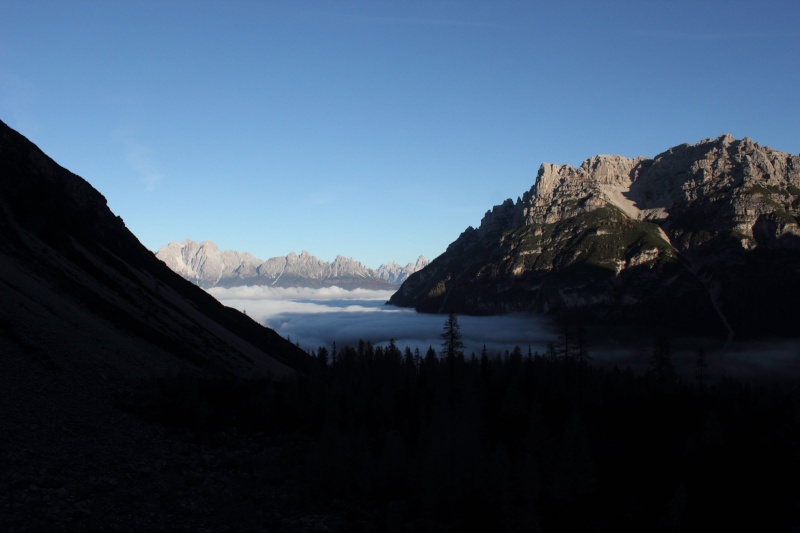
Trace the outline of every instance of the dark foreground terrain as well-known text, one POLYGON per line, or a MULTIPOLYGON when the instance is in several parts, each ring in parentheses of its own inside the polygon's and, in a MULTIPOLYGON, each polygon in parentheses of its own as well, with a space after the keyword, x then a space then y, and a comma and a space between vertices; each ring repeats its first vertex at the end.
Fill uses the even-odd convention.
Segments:
POLYGON ((228 428, 211 431, 179 431, 154 424, 116 407, 113 383, 101 388, 90 386, 23 354, 3 358, 15 368, 5 368, 0 383, 2 390, 0 448, 0 531, 203 531, 297 530, 301 520, 314 518, 297 501, 294 479, 296 472, 292 446, 275 436, 240 435, 228 428), (31 379, 27 381, 8 379, 22 369, 31 379))
POLYGON ((0 530, 16 531, 182 530, 191 531, 452 531, 475 530, 548 531, 580 529, 658 531, 748 529, 787 531, 800 526, 800 491, 795 482, 800 472, 799 396, 796 383, 742 383, 715 377, 712 365, 690 383, 679 382, 671 372, 667 343, 656 344, 650 370, 645 376, 621 369, 593 369, 581 353, 511 354, 501 357, 435 359, 367 345, 323 355, 306 376, 276 380, 238 381, 177 375, 152 381, 89 383, 33 354, 6 352, 3 380, 0 495, 0 530))

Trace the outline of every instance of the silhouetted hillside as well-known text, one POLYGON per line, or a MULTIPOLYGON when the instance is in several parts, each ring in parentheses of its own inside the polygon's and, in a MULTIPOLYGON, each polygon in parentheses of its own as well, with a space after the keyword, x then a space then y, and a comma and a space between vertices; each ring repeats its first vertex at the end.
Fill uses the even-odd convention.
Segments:
POLYGON ((0 290, 4 305, 1 319, 5 341, 24 346, 26 350, 39 352, 60 367, 82 364, 102 366, 105 372, 125 374, 135 370, 147 374, 169 370, 210 372, 246 376, 270 374, 284 375, 305 366, 305 355, 292 344, 233 309, 222 306, 209 295, 176 275, 144 248, 108 208, 104 197, 79 177, 62 168, 21 135, 0 122, 0 267, 3 271, 0 290))
MULTIPOLYGON (((202 465, 202 454, 192 442, 179 442, 153 426, 116 408, 138 398, 148 385, 169 376, 226 378, 283 377, 308 371, 308 356, 289 342, 235 310, 223 306, 206 293, 174 273, 147 251, 107 207, 104 197, 83 180, 55 163, 25 138, 0 122, 0 409, 0 531, 182 529, 187 513, 171 488, 148 476, 166 458, 177 468, 202 465)), ((222 500, 215 491, 195 495, 207 508, 222 500)))

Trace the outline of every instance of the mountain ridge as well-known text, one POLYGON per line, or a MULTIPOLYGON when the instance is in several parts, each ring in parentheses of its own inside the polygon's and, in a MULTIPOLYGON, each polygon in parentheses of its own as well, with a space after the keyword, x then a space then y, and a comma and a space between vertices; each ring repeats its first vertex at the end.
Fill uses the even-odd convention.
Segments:
POLYGON ((285 257, 275 257, 263 261, 248 253, 229 250, 221 250, 211 241, 195 242, 188 238, 181 242, 173 242, 163 246, 156 252, 156 257, 163 261, 168 267, 186 279, 204 288, 250 285, 271 285, 281 287, 291 286, 321 288, 335 285, 347 289, 359 288, 393 290, 413 272, 425 266, 428 260, 421 256, 413 263, 402 266, 395 261, 382 265, 377 269, 368 268, 358 261, 339 255, 331 262, 322 261, 303 249, 299 255, 292 251, 285 257))
POLYGON ((781 294, 800 297, 800 276, 793 264, 800 256, 800 226, 797 219, 800 202, 800 157, 761 146, 748 138, 737 141, 730 134, 672 147, 653 158, 598 155, 585 160, 580 166, 541 164, 534 185, 515 202, 510 199, 486 212, 478 228, 469 227, 425 269, 409 277, 389 302, 428 312, 453 311, 476 314, 528 311, 573 315, 587 321, 712 330, 723 335, 787 334, 792 330, 781 294), (764 315, 751 319, 748 306, 757 308, 764 315))

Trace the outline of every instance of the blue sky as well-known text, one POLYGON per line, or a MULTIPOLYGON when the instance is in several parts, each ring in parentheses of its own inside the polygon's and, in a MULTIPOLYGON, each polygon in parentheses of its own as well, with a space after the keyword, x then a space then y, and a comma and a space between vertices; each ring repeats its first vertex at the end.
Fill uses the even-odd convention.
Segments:
POLYGON ((186 238, 215 241, 221 248, 247 251, 263 259, 305 249, 326 261, 341 253, 373 267, 393 259, 403 262, 439 255, 468 225, 476 226, 486 210, 531 188, 541 162, 577 164, 596 153, 653 156, 674 145, 729 133, 796 154, 800 149, 800 30, 800 2, 794 1, 479 1, 254 1, 0 0, 0 119, 27 136, 55 160, 93 184, 147 248, 186 238))

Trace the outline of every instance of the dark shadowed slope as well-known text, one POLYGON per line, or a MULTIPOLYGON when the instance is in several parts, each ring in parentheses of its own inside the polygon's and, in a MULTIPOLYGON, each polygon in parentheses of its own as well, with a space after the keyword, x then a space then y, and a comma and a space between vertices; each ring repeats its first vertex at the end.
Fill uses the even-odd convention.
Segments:
POLYGON ((102 375, 147 376, 179 372, 252 377, 268 374, 280 376, 305 367, 305 354, 271 330, 264 328, 236 310, 225 307, 201 290, 175 274, 138 242, 120 219, 108 209, 105 198, 82 179, 58 165, 25 138, 0 121, 0 297, 3 303, 0 313, 0 342, 10 350, 12 346, 59 369, 83 368, 102 375))
POLYGON ((218 452, 226 462, 233 452, 209 448, 190 439, 180 439, 132 414, 147 406, 149 392, 158 387, 195 407, 204 400, 174 385, 225 378, 234 388, 240 379, 306 373, 308 356, 289 342, 239 312, 221 305, 204 291, 177 275, 140 244, 106 205, 105 198, 82 179, 59 166, 26 139, 0 121, 0 531, 193 531, 241 521, 238 515, 255 516, 254 509, 239 514, 240 494, 271 494, 278 489, 264 476, 253 482, 253 465, 272 461, 282 453, 263 440, 246 450, 254 460, 239 468, 208 459, 218 452))

